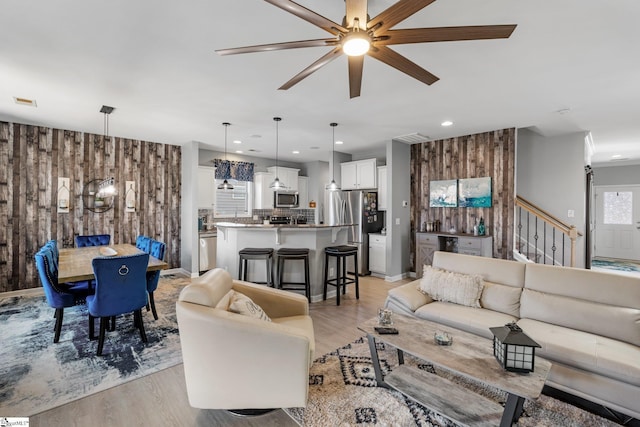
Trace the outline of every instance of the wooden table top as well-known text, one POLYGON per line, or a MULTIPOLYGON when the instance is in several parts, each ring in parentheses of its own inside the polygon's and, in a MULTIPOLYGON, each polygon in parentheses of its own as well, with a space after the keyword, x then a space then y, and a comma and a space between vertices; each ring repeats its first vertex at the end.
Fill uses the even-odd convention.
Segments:
POLYGON ((551 367, 551 362, 536 355, 535 359, 534 372, 523 374, 506 371, 500 365, 493 355, 492 341, 488 339, 460 330, 433 322, 394 313, 392 326, 398 329, 399 333, 395 335, 381 335, 375 332, 374 327, 379 325, 377 317, 369 320, 359 325, 359 329, 374 337, 418 358, 432 363, 437 366, 450 370, 521 397, 533 399, 537 398, 541 392, 551 367), (434 338, 435 331, 442 331, 447 332, 454 338, 451 346, 442 346, 435 343, 434 338))
MULTIPOLYGON (((104 256, 100 251, 107 252, 104 250, 110 248, 115 250, 117 256, 138 254, 143 252, 131 244, 116 244, 118 245, 97 246, 61 249, 59 257, 58 280, 61 283, 74 282, 95 279, 92 264, 93 258, 104 256)), ((167 269, 169 264, 150 255, 147 271, 151 271, 167 269)))

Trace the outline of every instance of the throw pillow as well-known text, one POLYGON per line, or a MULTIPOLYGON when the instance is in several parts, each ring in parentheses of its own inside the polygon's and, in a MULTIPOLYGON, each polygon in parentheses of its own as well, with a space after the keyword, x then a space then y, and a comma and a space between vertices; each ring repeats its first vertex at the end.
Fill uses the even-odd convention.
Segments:
POLYGON ((480 308, 481 306, 479 301, 481 296, 484 283, 481 276, 458 273, 440 269, 425 265, 423 271, 423 277, 420 282, 418 289, 435 300, 454 303, 467 306, 480 308))
POLYGON ((231 298, 229 306, 229 311, 235 313, 248 316, 253 318, 267 321, 272 322, 268 315, 264 312, 262 308, 252 301, 250 298, 243 294, 235 291, 231 298))

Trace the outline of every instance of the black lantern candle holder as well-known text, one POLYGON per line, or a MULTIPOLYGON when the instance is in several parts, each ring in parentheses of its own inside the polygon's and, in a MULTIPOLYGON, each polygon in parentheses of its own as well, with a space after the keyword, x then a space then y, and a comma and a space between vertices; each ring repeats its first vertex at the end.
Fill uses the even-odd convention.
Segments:
POLYGON ((534 372, 535 347, 542 347, 536 342, 525 334, 519 326, 513 322, 501 327, 494 327, 490 329, 494 336, 493 343, 493 351, 494 355, 500 364, 505 370, 514 372, 525 373, 534 372))

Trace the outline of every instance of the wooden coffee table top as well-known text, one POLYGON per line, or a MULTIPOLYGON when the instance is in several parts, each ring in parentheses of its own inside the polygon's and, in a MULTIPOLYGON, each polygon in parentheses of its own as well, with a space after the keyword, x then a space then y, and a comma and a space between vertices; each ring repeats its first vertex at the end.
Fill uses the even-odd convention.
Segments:
POLYGON ((534 371, 528 374, 510 372, 503 369, 493 355, 492 344, 491 340, 450 327, 426 320, 393 313, 393 327, 398 328, 399 334, 395 335, 381 335, 376 333, 374 327, 379 325, 376 317, 359 325, 358 329, 409 354, 443 368, 482 382, 518 396, 531 399, 535 399, 540 395, 551 366, 551 362, 536 356, 535 360, 534 371), (435 331, 441 331, 448 332, 454 338, 451 346, 441 346, 435 343, 434 338, 435 331))

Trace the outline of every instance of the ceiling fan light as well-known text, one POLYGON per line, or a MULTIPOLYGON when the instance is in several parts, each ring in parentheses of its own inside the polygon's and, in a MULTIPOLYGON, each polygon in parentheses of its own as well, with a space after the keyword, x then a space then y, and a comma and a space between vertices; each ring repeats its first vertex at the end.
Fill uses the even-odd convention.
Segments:
POLYGON ((370 45, 370 37, 366 33, 357 31, 352 31, 344 37, 342 44, 342 48, 344 53, 349 56, 360 56, 365 54, 369 51, 370 45))

